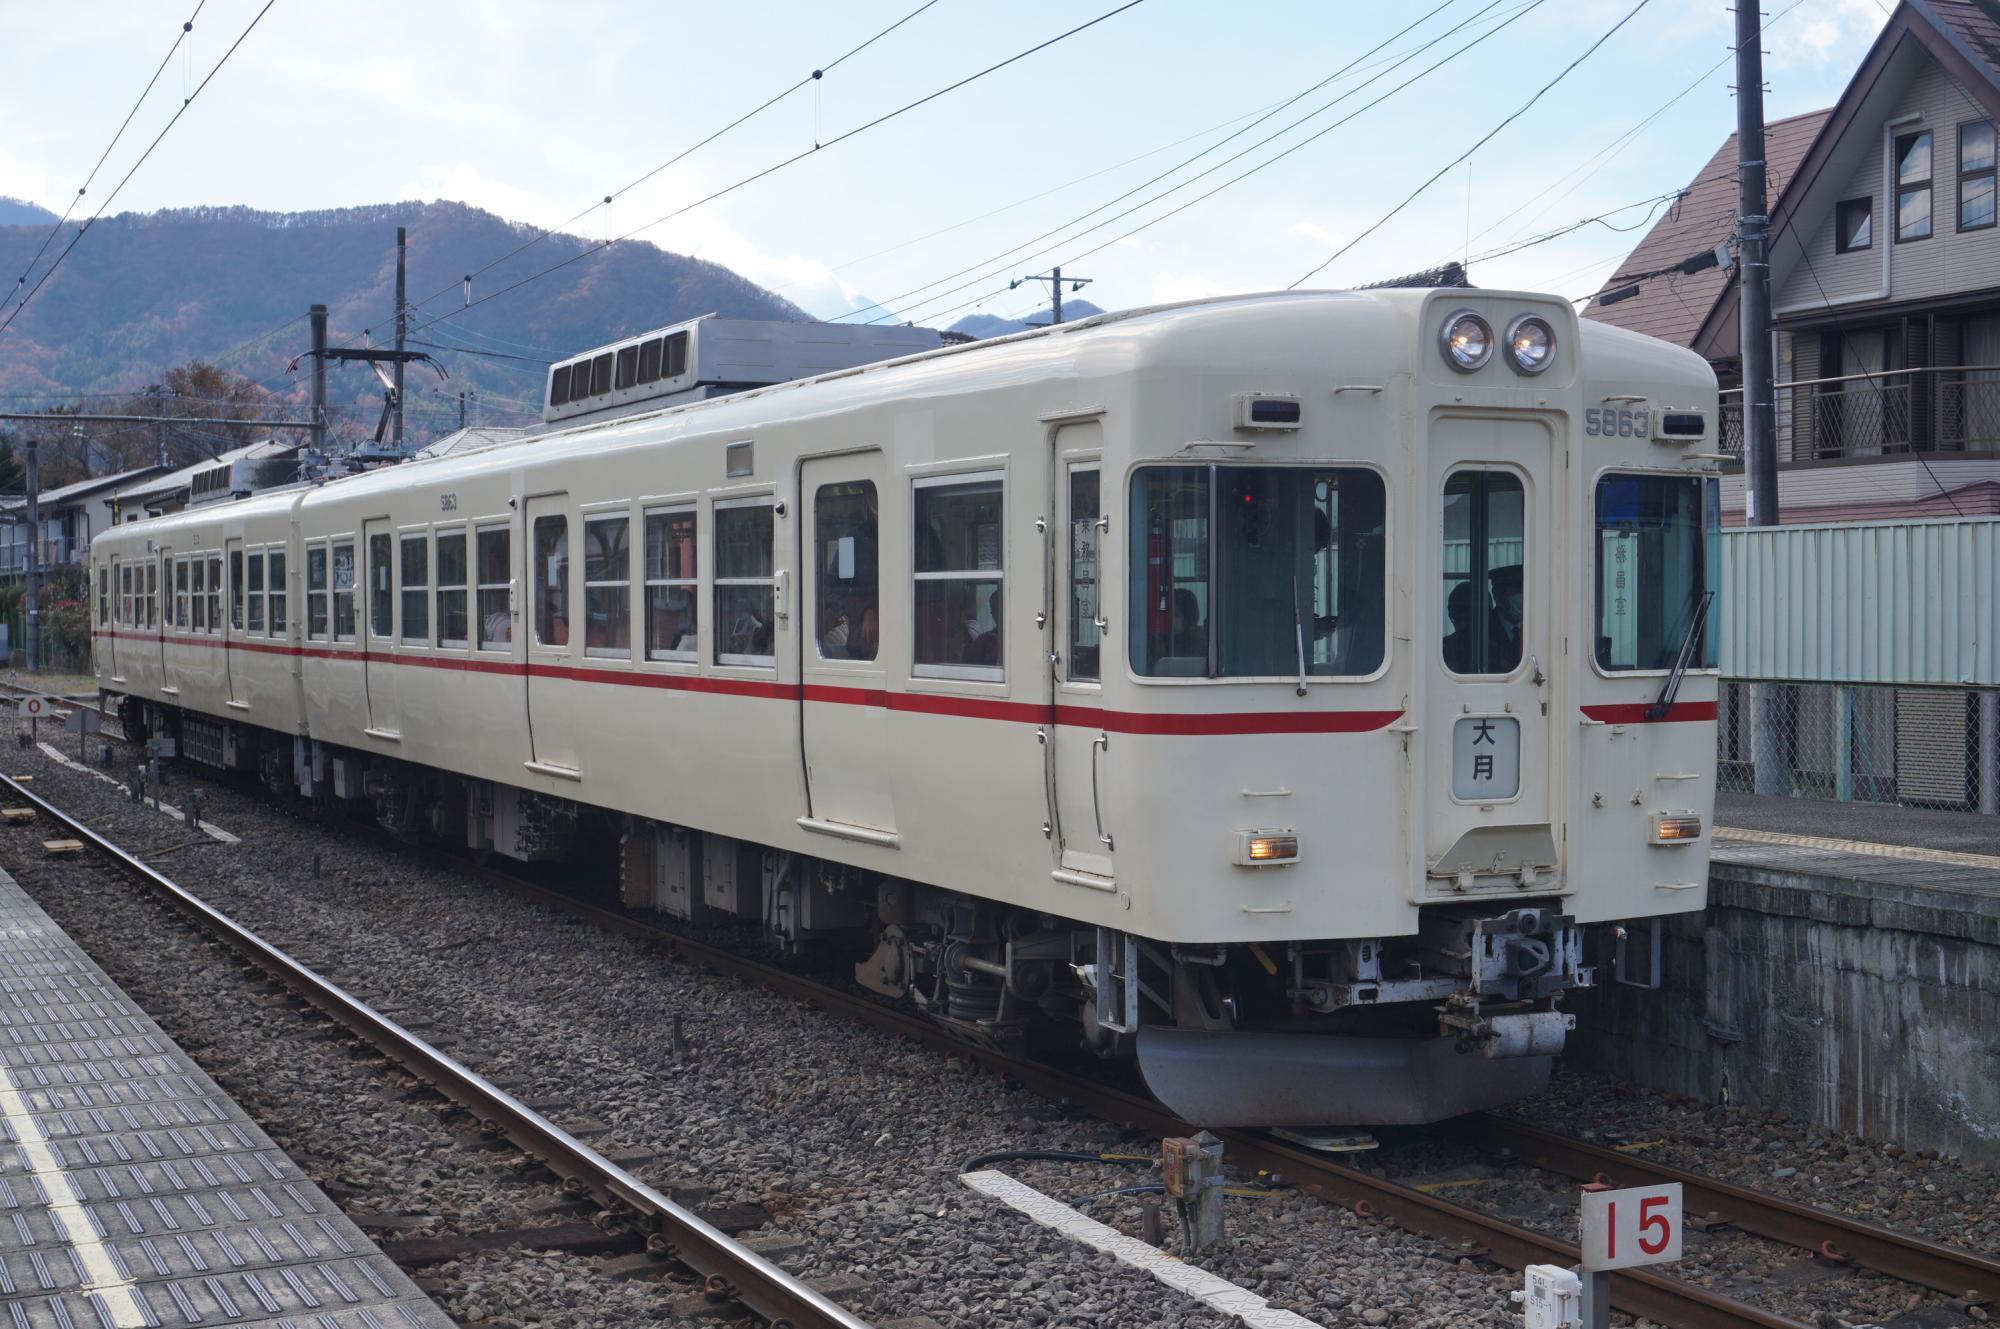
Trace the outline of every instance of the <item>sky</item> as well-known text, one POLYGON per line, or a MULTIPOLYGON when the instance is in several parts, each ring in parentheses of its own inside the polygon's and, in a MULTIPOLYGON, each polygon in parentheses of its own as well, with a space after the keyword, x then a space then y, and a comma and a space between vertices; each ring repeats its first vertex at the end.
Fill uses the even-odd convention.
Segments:
MULTIPOLYGON (((1108 308, 1289 285, 1347 246, 1306 285, 1348 287, 1471 256, 1475 283, 1583 296, 1596 289, 1643 234, 1656 198, 1686 184, 1734 126, 1731 12, 1719 1, 1417 0, 1400 6, 1329 0, 1146 0, 956 90, 940 90, 1115 9, 1123 0, 839 0, 741 0, 725 5, 654 1, 276 0, 117 196, 111 211, 236 204, 290 211, 422 198, 460 200, 536 226, 623 237, 716 261, 824 316, 947 324, 972 311, 1019 317, 1046 301, 1045 283, 1008 284, 1064 261, 1067 276, 1092 280, 1074 296, 1108 308), (1390 210, 1517 110, 1519 117, 1387 220, 1390 210), (1604 221, 1500 257, 1491 252, 1607 212, 1604 221), (1527 110, 1525 103, 1624 18, 1623 26, 1527 110), (700 206, 688 206, 801 153, 800 159, 700 206), (698 150, 685 151, 776 96, 778 100, 698 150), (934 98, 870 128, 869 122, 934 93, 934 98)), ((60 211, 106 147, 198 0, 0 1, 0 191, 60 211)), ((1766 0, 1766 114, 1773 119, 1830 105, 1883 25, 1889 0, 1766 0)), ((193 28, 107 159, 84 203, 95 208, 264 6, 266 0, 200 0, 193 28)))

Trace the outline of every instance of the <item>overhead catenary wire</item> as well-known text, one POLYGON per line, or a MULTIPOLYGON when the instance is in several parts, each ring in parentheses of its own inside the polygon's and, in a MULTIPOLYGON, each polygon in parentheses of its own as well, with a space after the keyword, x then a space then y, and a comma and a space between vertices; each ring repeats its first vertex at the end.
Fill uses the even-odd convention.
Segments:
POLYGON ((24 288, 27 278, 74 211, 78 201, 86 195, 87 191, 139 109, 143 105, 177 50, 181 48, 206 2, 198 0, 194 10, 180 27, 173 43, 84 180, 27 264, 13 289, 0 298, 0 310, 24 288))
POLYGON ((1380 218, 1340 247, 1329 257, 1289 284, 1286 289, 1295 289, 1322 271, 1378 230, 1452 169, 1468 160, 1481 148, 1532 108, 1549 92, 1586 61, 1650 4, 1652 0, 1639 0, 1632 8, 1518 108, 1509 114, 1467 149, 1420 184, 1380 218))
POLYGON ((4 322, 0 322, 0 337, 4 335, 27 306, 53 275, 153 152, 275 4, 277 0, 267 0, 209 72, 184 100, 181 105, 111 192, 58 255, 41 277, 21 298, 4 322))

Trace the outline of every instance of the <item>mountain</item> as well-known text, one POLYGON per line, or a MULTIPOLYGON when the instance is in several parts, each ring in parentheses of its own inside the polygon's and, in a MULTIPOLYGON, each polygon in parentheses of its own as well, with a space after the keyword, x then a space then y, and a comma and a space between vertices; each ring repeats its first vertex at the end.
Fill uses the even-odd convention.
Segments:
POLYGON ((57 215, 28 201, 8 196, 0 196, 0 226, 35 226, 46 227, 57 220, 57 215))
MULTIPOLYGON (((274 213, 229 206, 119 215, 98 222, 0 342, 0 393, 124 391, 157 381, 167 367, 202 358, 263 383, 294 404, 305 401, 306 376, 286 366, 309 347, 306 309, 315 302, 328 304, 331 344, 384 344, 393 338, 396 226, 407 226, 412 343, 446 363, 449 380, 420 365, 407 370, 408 411, 419 437, 456 423, 458 391, 477 394, 476 421, 507 424, 539 412, 546 361, 628 334, 711 312, 740 317, 795 320, 807 317, 797 305, 715 264, 632 240, 583 258, 592 241, 555 234, 481 272, 484 266, 534 239, 536 229, 460 203, 405 202, 316 212, 274 213), (488 296, 568 259, 558 271, 423 330, 421 324, 464 307, 463 274, 472 273, 471 296, 488 296)), ((346 407, 346 426, 372 432, 382 397, 365 365, 331 365, 328 401, 346 407)), ((46 233, 45 227, 0 225, 0 273, 18 275, 46 233)))
MULTIPOLYGON (((1050 323, 1052 309, 1044 307, 1024 320, 1007 320, 992 315, 978 314, 970 315, 953 324, 949 330, 982 339, 1028 330, 1032 326, 1050 323)), ((1064 322, 1072 322, 1106 312, 1088 301, 1076 300, 1064 303, 1064 322)))

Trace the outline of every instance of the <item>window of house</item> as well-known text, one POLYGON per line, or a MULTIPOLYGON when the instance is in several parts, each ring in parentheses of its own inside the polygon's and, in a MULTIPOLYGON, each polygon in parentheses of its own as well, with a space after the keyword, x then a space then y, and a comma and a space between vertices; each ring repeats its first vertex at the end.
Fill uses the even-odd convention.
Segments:
POLYGON ((350 540, 335 543, 332 548, 332 593, 335 640, 349 642, 355 640, 356 628, 356 608, 355 601, 357 582, 356 553, 354 542, 350 540))
POLYGON ((1460 470, 1449 476, 1444 493, 1443 516, 1441 651, 1446 668, 1455 675, 1509 675, 1521 664, 1528 606, 1525 600, 1525 493, 1520 476, 1504 471, 1460 470))
POLYGON ((814 500, 814 524, 818 555, 814 575, 816 590, 814 636, 821 659, 875 660, 879 646, 878 496, 872 481, 832 483, 818 487, 814 500))
POLYGON ((1929 130, 1897 137, 1894 142, 1897 180, 1897 242, 1927 239, 1932 233, 1932 135, 1929 130))
POLYGON ((1995 190, 1996 141, 1994 123, 1991 119, 1962 123, 1958 128, 1959 162, 1958 200, 1960 230, 1974 230, 1995 226, 1995 190))
POLYGON ((307 583, 307 637, 312 640, 326 640, 329 634, 330 616, 328 568, 328 551, 324 544, 308 546, 306 571, 307 583))
POLYGON ((477 533, 477 604, 479 649, 505 649, 511 645, 511 569, 510 528, 501 526, 480 529, 477 533))
POLYGON ((586 643, 586 655, 629 658, 631 652, 630 633, 630 600, 631 554, 629 542, 629 517, 621 514, 586 517, 584 524, 586 643))
POLYGON ((368 536, 367 557, 368 612, 371 638, 387 640, 394 636, 395 587, 393 581, 391 537, 385 532, 368 536))
POLYGON ((287 636, 289 630, 287 568, 287 553, 282 549, 272 549, 268 556, 269 564, 268 579, 269 615, 268 628, 271 635, 280 637, 287 636))
POLYGON ((400 541, 401 642, 413 645, 427 645, 429 640, 429 594, 428 539, 425 534, 403 535, 400 541))
POLYGON ((1719 489, 1717 480, 1652 474, 1611 474, 1599 480, 1596 499, 1597 517, 1595 651, 1599 666, 1606 670, 1671 670, 1692 633, 1699 633, 1689 657, 1692 668, 1714 668, 1716 660, 1712 601, 1704 614, 1703 599, 1719 576, 1719 489))
POLYGON ((1835 248, 1837 254, 1865 250, 1872 248, 1872 196, 1843 201, 1836 205, 1835 248))
POLYGON ((436 591, 438 644, 442 647, 463 648, 468 644, 467 603, 467 537, 463 527, 448 531, 439 531, 436 540, 436 591))
POLYGON ((260 549, 249 552, 245 568, 246 618, 246 629, 250 634, 261 635, 265 632, 265 552, 260 549))
POLYGON ((243 631, 245 626, 245 614, 244 555, 241 549, 230 551, 229 565, 230 627, 236 631, 243 631))
POLYGON ((223 561, 220 552, 207 556, 207 621, 209 634, 220 634, 223 629, 223 561))
POLYGON ((954 476, 916 481, 914 492, 914 671, 917 675, 998 679, 1003 673, 1004 568, 1003 476, 993 474, 967 477, 954 476))
POLYGON ((536 645, 548 647, 567 647, 569 640, 569 580, 568 519, 566 515, 551 514, 538 517, 534 523, 534 636, 536 645))
POLYGON ((770 498, 718 502, 714 511, 714 617, 715 659, 718 664, 770 667, 774 662, 774 514, 770 498))
POLYGON ((644 515, 645 541, 645 572, 646 658, 652 660, 695 660, 697 656, 697 524, 695 508, 648 510, 644 515))

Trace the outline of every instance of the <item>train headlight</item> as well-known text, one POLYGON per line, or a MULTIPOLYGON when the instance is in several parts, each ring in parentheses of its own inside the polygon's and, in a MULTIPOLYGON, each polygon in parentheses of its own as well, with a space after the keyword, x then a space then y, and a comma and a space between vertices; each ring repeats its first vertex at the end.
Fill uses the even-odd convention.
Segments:
POLYGON ((1655 813, 1652 818, 1651 843, 1663 845, 1678 845, 1692 843, 1700 839, 1702 832, 1702 822, 1700 816, 1690 813, 1655 813))
POLYGON ((1248 831, 1236 833, 1234 861, 1237 865, 1259 867, 1288 865, 1297 862, 1300 856, 1299 838, 1294 832, 1287 831, 1248 831))
POLYGON ((1554 361, 1557 343, 1554 329, 1546 319, 1535 315, 1523 315, 1513 320, 1508 327, 1505 338, 1506 358, 1513 369, 1525 375, 1536 375, 1546 370, 1554 361))
POLYGON ((1440 334, 1440 348, 1446 363, 1458 372, 1471 373, 1483 367, 1492 356, 1494 339, 1491 326, 1483 317, 1471 310, 1458 310, 1445 321, 1440 334))

